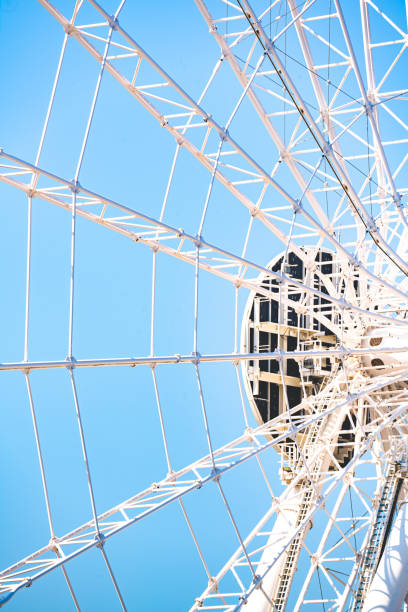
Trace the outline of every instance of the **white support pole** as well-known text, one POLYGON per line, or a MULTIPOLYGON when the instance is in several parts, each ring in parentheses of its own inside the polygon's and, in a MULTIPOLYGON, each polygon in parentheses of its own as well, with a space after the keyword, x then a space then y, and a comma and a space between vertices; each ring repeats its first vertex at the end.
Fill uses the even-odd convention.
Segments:
POLYGON ((275 524, 256 570, 257 575, 262 575, 267 572, 265 576, 260 584, 262 588, 256 589, 248 600, 248 602, 245 608, 245 612, 270 612, 271 608, 269 597, 273 600, 279 584, 282 569, 286 559, 285 555, 278 556, 282 548, 291 537, 296 526, 296 521, 303 498, 301 486, 297 486, 289 498, 284 501, 280 506, 275 524), (277 556, 278 560, 274 562, 277 556), (271 565, 271 569, 267 571, 271 565))
POLYGON ((399 612, 408 591, 408 574, 407 570, 408 562, 408 499, 401 504, 394 526, 391 531, 388 542, 386 546, 363 607, 363 612, 399 612))

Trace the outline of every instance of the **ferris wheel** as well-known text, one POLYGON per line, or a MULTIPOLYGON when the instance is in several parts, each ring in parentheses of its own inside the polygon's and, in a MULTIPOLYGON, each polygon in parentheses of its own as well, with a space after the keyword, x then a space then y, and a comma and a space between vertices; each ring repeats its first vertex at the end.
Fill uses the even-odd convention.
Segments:
POLYGON ((200 0, 141 7, 136 2, 42 1, 27 10, 3 9, 4 24, 9 24, 10 72, 5 97, 11 117, 0 154, 0 185, 6 222, 2 230, 5 296, 1 306, 4 473, 0 605, 16 609, 281 611, 400 611, 407 603, 408 520, 406 507, 408 478, 408 87, 408 7, 401 1, 370 0, 348 3, 337 0, 200 0))

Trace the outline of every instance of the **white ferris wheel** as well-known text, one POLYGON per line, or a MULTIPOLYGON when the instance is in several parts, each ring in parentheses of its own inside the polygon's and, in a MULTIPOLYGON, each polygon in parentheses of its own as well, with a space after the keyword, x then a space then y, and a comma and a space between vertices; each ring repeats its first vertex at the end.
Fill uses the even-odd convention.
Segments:
POLYGON ((367 0, 203 0, 155 3, 39 0, 20 9, 6 2, 1 19, 24 48, 11 46, 14 76, 2 75, 12 124, 5 132, 0 157, 4 256, 1 356, 4 502, 0 583, 0 605, 16 610, 202 610, 262 612, 283 611, 398 611, 406 607, 408 547, 407 487, 408 469, 408 148, 408 8, 403 1, 367 0), (20 109, 17 89, 38 79, 20 109))

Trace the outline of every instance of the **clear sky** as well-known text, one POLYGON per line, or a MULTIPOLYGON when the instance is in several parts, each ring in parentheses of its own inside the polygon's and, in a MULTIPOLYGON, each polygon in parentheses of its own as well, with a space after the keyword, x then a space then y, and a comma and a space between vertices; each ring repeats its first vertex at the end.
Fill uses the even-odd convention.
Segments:
MULTIPOLYGON (((81 369, 75 372, 97 508, 99 513, 166 476, 167 470, 150 367, 81 369)), ((84 219, 77 219, 73 352, 75 359, 144 356, 150 353, 152 250, 84 219)), ((158 219, 175 149, 174 139, 110 76, 104 75, 79 181, 81 185, 158 219)), ((0 145, 7 152, 34 163, 63 39, 63 29, 39 3, 23 0, 0 0, 0 145)), ((175 503, 109 541, 105 547, 129 610, 186 610, 206 586, 207 579, 179 506, 175 503)), ((1 372, 0 485, 0 564, 2 569, 49 542, 49 532, 25 381, 22 372, 1 372)), ((30 374, 56 533, 60 535, 91 519, 91 509, 68 371, 46 370, 30 374)), ((29 360, 64 360, 68 353, 71 218, 68 212, 37 199, 33 203, 31 300, 30 305, 29 360)), ((219 57, 219 50, 194 3, 186 0, 141 2, 126 1, 119 22, 194 99, 198 98, 219 57)), ((69 41, 39 166, 69 180, 73 179, 98 73, 98 64, 73 39, 69 41)), ((0 251, 2 296, 0 302, 0 362, 23 360, 27 230, 27 199, 24 193, 0 183, 0 251)), ((194 368, 187 364, 158 366, 157 375, 172 464, 176 470, 208 453, 194 368)), ((194 268, 160 253, 157 257, 155 349, 156 355, 189 354, 193 350, 194 268)), ((215 484, 186 498, 185 505, 213 576, 239 545, 215 484)), ((240 435, 244 428, 235 368, 230 364, 207 364, 200 369, 214 448, 240 435)), ((200 275, 198 349, 202 354, 234 351, 234 287, 208 274, 200 275)), ((182 149, 164 220, 196 235, 209 183, 209 174, 182 149)), ((66 565, 82 610, 119 610, 119 605, 100 552, 95 549, 66 565)), ((215 185, 203 233, 207 240, 240 254, 250 215, 227 191, 215 185)), ((243 535, 247 534, 266 508, 267 492, 261 487, 255 465, 246 464, 224 478, 225 489, 243 535)), ((8 605, 10 611, 68 611, 74 608, 60 569, 16 595, 8 605)), ((269 171, 276 157, 259 121, 245 103, 231 130, 269 171)), ((223 126, 241 92, 229 69, 223 66, 203 105, 223 126)), ((272 235, 260 226, 251 235, 247 256, 263 266, 283 248, 272 235)), ((263 458, 278 492, 280 487, 273 450, 263 458)), ((60 0, 54 4, 70 19, 73 1, 60 0)), ((249 291, 241 289, 237 314, 240 320, 249 291)), ((103 6, 111 15, 119 4, 114 0, 103 0, 103 6)), ((351 24, 356 46, 360 45, 358 26, 351 24)), ((398 17, 399 3, 393 0, 389 9, 398 17)))
MULTIPOLYGON (((89 370, 76 375, 98 513, 167 475, 150 367, 89 370)), ((152 251, 79 218, 77 230, 74 357, 142 356, 149 354, 152 251)), ((158 217, 175 148, 173 139, 108 76, 104 79, 80 178, 82 184, 127 205, 158 217)), ((2 2, 0 40, 2 61, 1 144, 5 150, 31 162, 35 158, 63 38, 62 29, 38 2, 2 2)), ((206 577, 179 507, 173 506, 129 530, 107 545, 107 551, 129 610, 185 610, 206 585, 206 577)), ((49 542, 49 533, 24 376, 17 372, 0 377, 2 398, 1 461, 5 477, 0 490, 2 524, 0 554, 2 568, 49 542)), ((46 371, 30 375, 32 384, 56 533, 61 534, 90 519, 91 511, 68 372, 46 371)), ((63 359, 67 356, 71 218, 67 212, 37 200, 33 201, 32 272, 29 354, 31 360, 63 359)), ((197 98, 219 56, 197 9, 190 2, 144 4, 128 2, 120 19, 139 42, 197 98)), ((66 178, 73 178, 99 67, 75 42, 70 40, 40 165, 66 178)), ((2 284, 4 289, 1 305, 1 361, 18 361, 23 359, 27 201, 25 195, 2 184, 1 228, 2 284)), ((157 373, 171 456, 177 469, 207 453, 193 366, 164 366, 157 373)), ((158 255, 156 354, 191 353, 193 345, 194 268, 158 255)), ((211 277, 204 279, 199 348, 201 353, 233 350, 233 290, 229 285, 211 277)), ((232 366, 202 366, 203 381, 217 446, 242 432, 242 416, 237 409, 236 423, 230 408, 240 400, 232 366)), ((185 503, 214 574, 219 570, 221 557, 214 540, 228 541, 229 554, 238 545, 214 486, 211 490, 185 503)), ((68 571, 83 610, 112 610, 120 608, 99 550, 74 561, 68 571)), ((177 190, 169 203, 168 222, 197 233, 197 210, 201 210, 209 177, 184 154, 177 173, 177 190)), ((74 607, 60 570, 20 593, 8 604, 9 610, 70 610, 74 607)), ((73 3, 66 0, 56 5, 70 17, 73 3)), ((236 490, 236 508, 247 503, 236 490)), ((112 13, 116 2, 103 4, 112 13)))

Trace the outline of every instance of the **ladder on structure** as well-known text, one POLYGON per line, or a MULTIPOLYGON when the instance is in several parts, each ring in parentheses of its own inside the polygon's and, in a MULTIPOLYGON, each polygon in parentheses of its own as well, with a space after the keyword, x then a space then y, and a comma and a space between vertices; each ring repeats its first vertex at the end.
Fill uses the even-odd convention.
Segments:
MULTIPOLYGON (((285 608, 287 600, 287 595, 297 567, 297 563, 306 529, 302 529, 292 541, 287 550, 283 567, 280 573, 280 577, 279 582, 275 596, 273 600, 273 608, 274 612, 282 612, 285 608)), ((312 502, 315 497, 315 490, 313 485, 320 473, 322 461, 321 454, 314 464, 310 474, 311 481, 305 483, 302 495, 302 500, 296 518, 296 528, 304 521, 312 502)), ((316 421, 311 427, 308 433, 306 443, 304 446, 305 459, 314 452, 314 446, 324 426, 322 421, 316 421)), ((322 406, 321 410, 325 409, 322 406)))
MULTIPOLYGON (((281 572, 278 588, 274 600, 274 604, 273 611, 279 612, 283 611, 287 600, 287 594, 290 587, 295 572, 300 550, 304 535, 301 531, 291 543, 286 554, 285 562, 281 572)), ((299 509, 296 524, 296 528, 303 521, 310 507, 313 493, 313 489, 310 487, 304 491, 302 503, 299 509)))
POLYGON ((362 560, 360 568, 360 576, 358 585, 355 594, 353 612, 358 612, 362 609, 366 595, 379 562, 386 542, 386 536, 391 524, 402 482, 399 472, 399 464, 395 463, 391 463, 388 469, 383 487, 381 493, 378 507, 375 519, 362 560))

